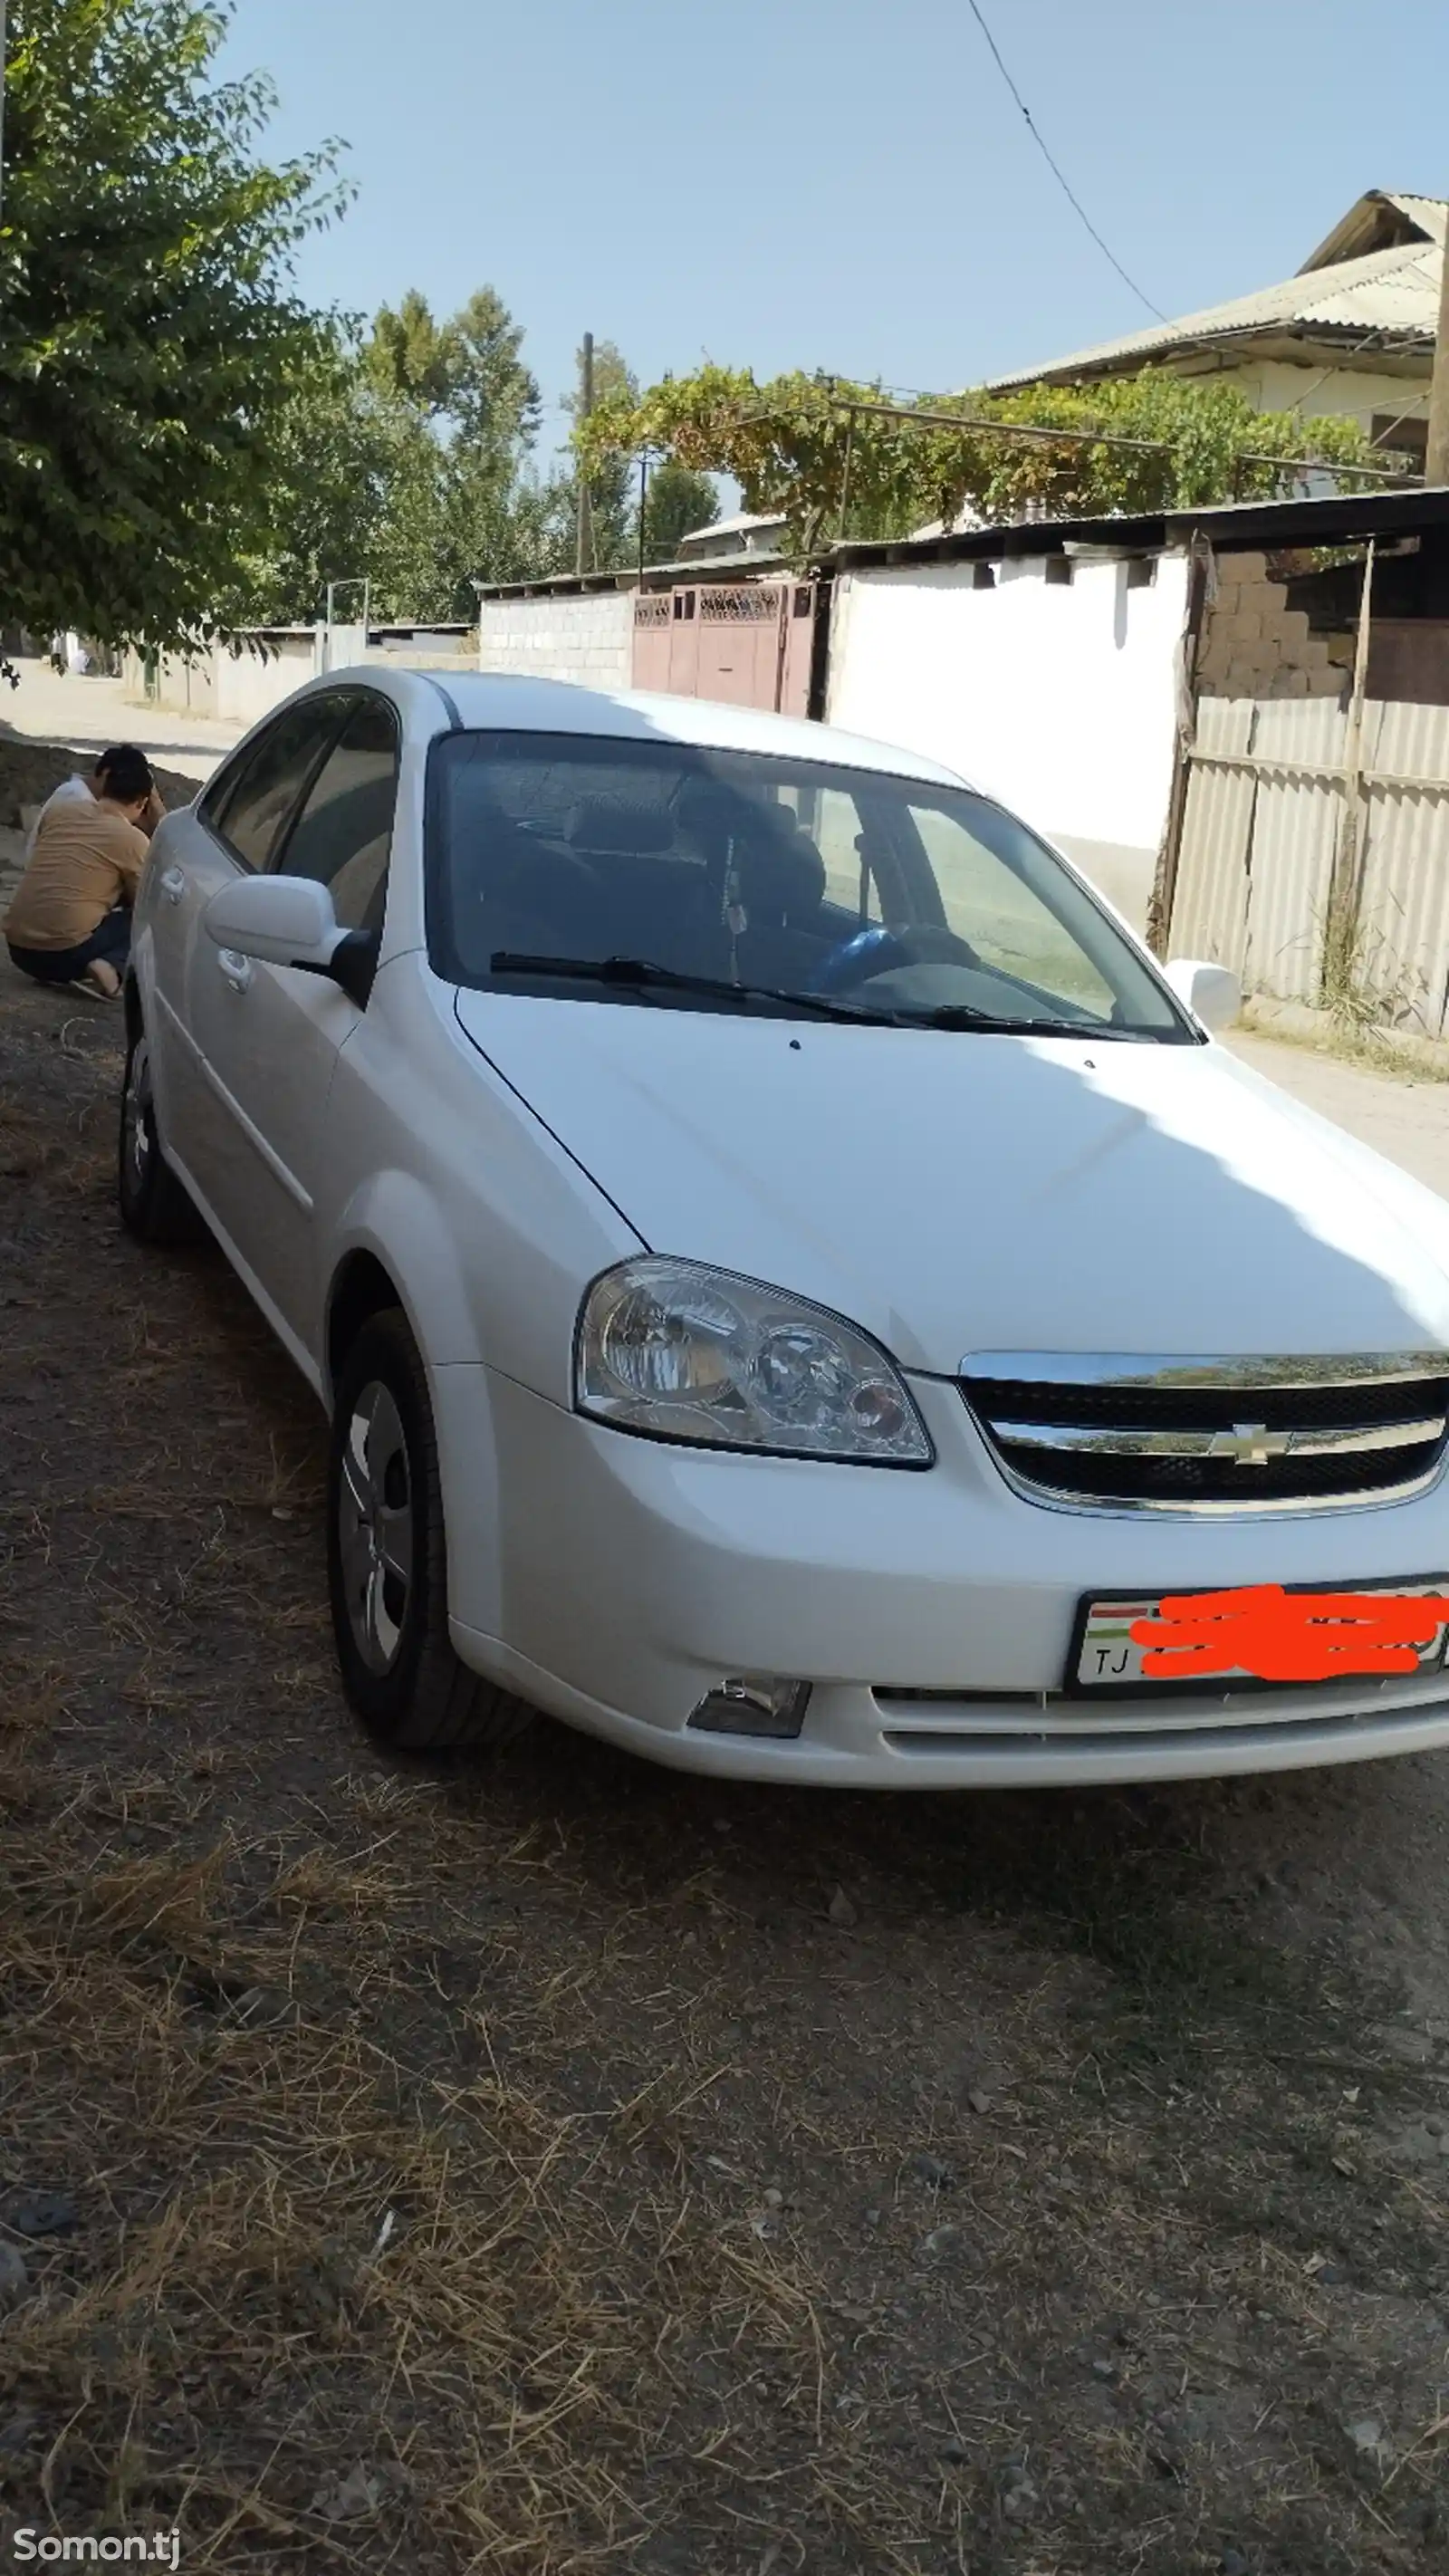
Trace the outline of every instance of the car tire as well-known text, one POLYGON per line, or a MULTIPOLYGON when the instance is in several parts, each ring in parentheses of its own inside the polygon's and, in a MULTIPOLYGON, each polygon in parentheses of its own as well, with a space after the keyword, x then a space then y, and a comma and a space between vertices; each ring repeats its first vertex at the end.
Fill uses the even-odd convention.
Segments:
POLYGON ((144 1026, 136 1026, 128 1044, 120 1105, 117 1179, 119 1212, 125 1228, 139 1241, 156 1246, 196 1241, 203 1231, 199 1215, 182 1182, 165 1159, 160 1142, 151 1080, 149 1043, 144 1026))
POLYGON ((533 1713, 513 1695, 467 1670, 452 1648, 448 1626, 445 1531, 436 1439, 426 1369, 402 1312, 390 1308, 365 1324, 346 1355, 335 1392, 328 1476, 328 1577, 336 1651, 347 1699, 371 1735, 386 1746, 414 1752, 498 1750, 521 1732, 533 1713))

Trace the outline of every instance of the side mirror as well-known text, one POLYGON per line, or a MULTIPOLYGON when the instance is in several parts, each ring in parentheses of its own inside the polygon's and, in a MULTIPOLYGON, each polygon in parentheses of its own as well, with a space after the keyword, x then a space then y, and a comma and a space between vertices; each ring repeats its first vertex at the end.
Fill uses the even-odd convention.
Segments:
POLYGON ((337 923, 329 888, 309 878, 266 874, 243 876, 224 888, 209 903, 202 918, 209 937, 219 947, 262 962, 328 973, 339 944, 346 935, 337 923))
POLYGON ((1228 1028, 1240 1016, 1243 1000, 1241 981, 1231 970, 1211 962, 1179 959, 1169 962, 1164 971, 1169 986, 1203 1027, 1214 1033, 1228 1028))

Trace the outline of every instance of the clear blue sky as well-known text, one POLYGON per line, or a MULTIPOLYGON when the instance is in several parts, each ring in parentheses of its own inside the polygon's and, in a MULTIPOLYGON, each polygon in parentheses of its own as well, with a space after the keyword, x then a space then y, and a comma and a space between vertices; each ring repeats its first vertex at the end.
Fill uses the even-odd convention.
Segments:
MULTIPOLYGON (((938 391, 1064 352, 1150 320, 1092 243, 1046 170, 962 0, 514 0, 237 0, 226 68, 267 68, 281 93, 269 149, 289 153, 338 135, 359 194, 344 220, 304 250, 300 279, 313 299, 368 311, 416 284, 443 313, 485 281, 498 289, 527 330, 527 354, 551 405, 566 386, 581 330, 614 339, 645 380, 713 358, 768 373, 797 365, 938 391)), ((1182 313, 1287 275, 1369 185, 1449 195, 1449 13, 1298 0, 982 0, 999 45, 1045 138, 1116 256, 1164 313, 1182 313)))

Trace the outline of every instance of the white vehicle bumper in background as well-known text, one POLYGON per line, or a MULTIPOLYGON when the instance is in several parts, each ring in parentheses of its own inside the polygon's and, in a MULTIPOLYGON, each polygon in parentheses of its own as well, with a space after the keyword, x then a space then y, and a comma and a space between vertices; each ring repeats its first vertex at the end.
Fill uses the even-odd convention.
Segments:
POLYGON ((954 1386, 913 1380, 939 1455, 933 1469, 911 1472, 693 1450, 622 1434, 580 1419, 490 1371, 448 1367, 434 1378, 449 1532, 452 1635, 459 1656, 545 1710, 658 1762, 708 1774, 835 1786, 937 1788, 1147 1781, 1310 1766, 1449 1746, 1449 1671, 1279 1690, 1068 1696, 1067 1669, 1081 1598, 1272 1582, 1343 1587, 1449 1573, 1449 1490, 1443 1483, 1411 1502, 1357 1510, 1201 1521, 1046 1509, 1014 1495, 990 1461, 954 1386), (800 1734, 784 1737, 702 1731, 689 1720, 711 1691, 737 1675, 811 1683, 800 1734))

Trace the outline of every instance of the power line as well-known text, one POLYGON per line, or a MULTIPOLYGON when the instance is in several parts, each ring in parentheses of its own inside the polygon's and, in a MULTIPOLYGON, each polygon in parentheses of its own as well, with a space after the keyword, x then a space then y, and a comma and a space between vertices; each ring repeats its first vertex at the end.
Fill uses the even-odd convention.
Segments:
POLYGON ((976 0, 968 0, 968 5, 983 35, 998 69, 1038 148, 1066 197, 1091 237, 1128 288, 1157 320, 1166 322, 1169 318, 1156 306, 1124 268, 1087 214, 1036 125, 1029 109, 1004 61, 993 34, 976 0))

